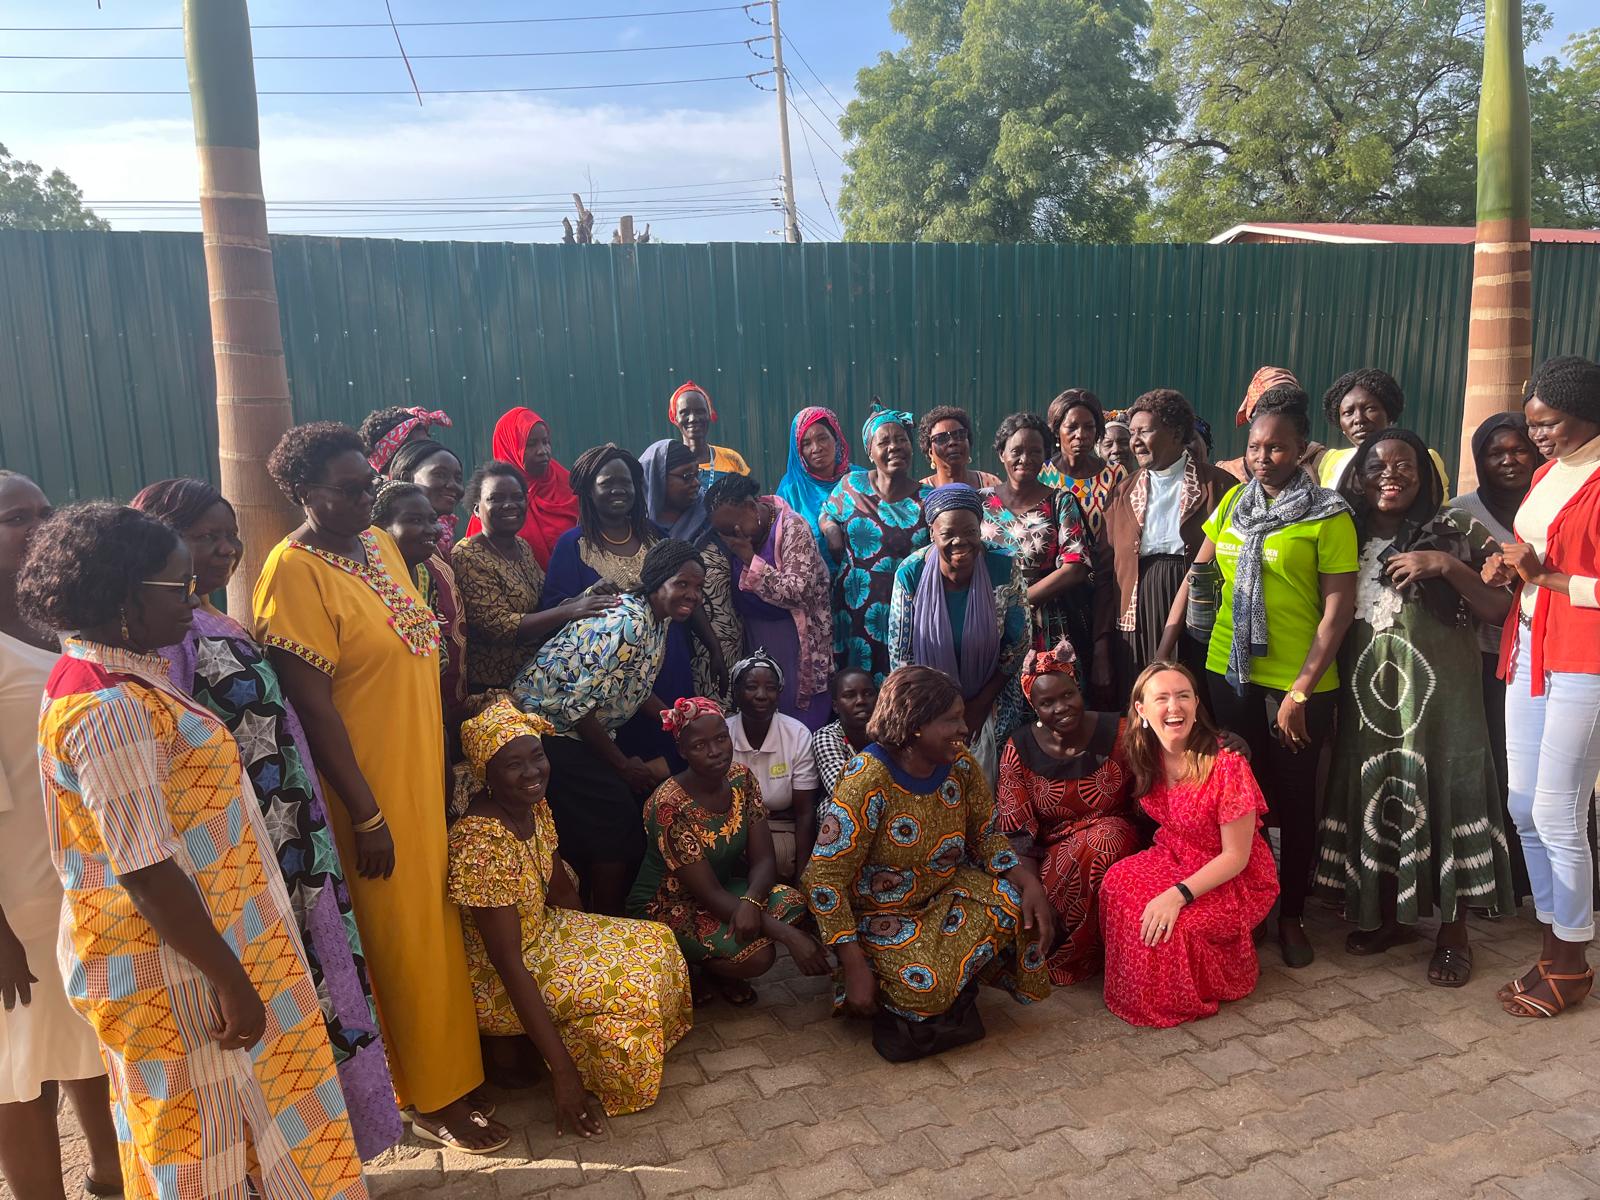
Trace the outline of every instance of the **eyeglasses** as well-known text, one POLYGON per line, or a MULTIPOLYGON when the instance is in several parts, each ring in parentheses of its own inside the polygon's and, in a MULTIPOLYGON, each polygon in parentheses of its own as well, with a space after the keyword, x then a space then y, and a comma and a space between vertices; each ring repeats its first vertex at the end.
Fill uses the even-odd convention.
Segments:
POLYGON ((196 596, 198 580, 196 575, 192 574, 183 582, 173 581, 148 580, 142 581, 144 586, 172 589, 181 589, 183 593, 183 600, 186 601, 196 596))
POLYGON ((668 477, 674 479, 683 484, 697 482, 699 477, 698 468, 693 466, 674 471, 668 472, 668 477))
POLYGON ((376 476, 370 476, 362 482, 340 485, 316 483, 305 485, 309 488, 316 488, 334 492, 353 503, 368 497, 376 497, 378 481, 376 476))
POLYGON ((967 432, 963 429, 956 429, 933 434, 930 439, 932 444, 941 447, 957 442, 965 443, 970 440, 967 432))

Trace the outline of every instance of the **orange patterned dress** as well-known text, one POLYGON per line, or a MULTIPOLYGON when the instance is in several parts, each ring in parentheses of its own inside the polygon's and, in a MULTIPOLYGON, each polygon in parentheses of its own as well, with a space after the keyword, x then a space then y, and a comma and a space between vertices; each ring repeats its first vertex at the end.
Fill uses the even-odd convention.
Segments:
MULTIPOLYGON (((467 814, 453 826, 450 837, 449 898, 464 908, 518 908, 523 960, 587 1089, 598 1097, 610 1117, 636 1112, 653 1104, 659 1093, 665 1055, 692 1027, 692 1005, 687 968, 669 929, 654 922, 616 918, 551 906, 545 902, 552 871, 558 867, 556 830, 547 802, 536 805, 534 835, 525 842, 499 819, 467 814)), ((464 923, 469 969, 481 1032, 494 1036, 520 1035, 524 1031, 500 976, 490 959, 476 924, 469 916, 464 923)))
POLYGON ((97 1032, 108 1069, 128 1200, 244 1200, 248 1176, 262 1200, 365 1200, 366 1192, 315 986, 311 982, 282 879, 242 767, 239 745, 221 722, 170 683, 166 660, 72 638, 48 682, 40 730, 40 761, 55 864, 67 895, 59 951, 70 1000, 97 1032), (234 950, 266 1008, 266 1028, 255 1048, 225 1050, 209 1037, 216 998, 201 971, 162 939, 134 904, 119 877, 170 861, 191 879, 219 934, 234 950))

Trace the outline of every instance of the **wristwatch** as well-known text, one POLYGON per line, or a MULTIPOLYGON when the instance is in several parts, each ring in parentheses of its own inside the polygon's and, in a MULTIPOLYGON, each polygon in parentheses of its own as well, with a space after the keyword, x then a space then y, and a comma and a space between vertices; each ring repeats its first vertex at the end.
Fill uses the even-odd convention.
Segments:
POLYGON ((1307 704, 1308 698, 1306 693, 1298 689, 1292 689, 1287 693, 1287 697, 1295 703, 1301 705, 1307 704))

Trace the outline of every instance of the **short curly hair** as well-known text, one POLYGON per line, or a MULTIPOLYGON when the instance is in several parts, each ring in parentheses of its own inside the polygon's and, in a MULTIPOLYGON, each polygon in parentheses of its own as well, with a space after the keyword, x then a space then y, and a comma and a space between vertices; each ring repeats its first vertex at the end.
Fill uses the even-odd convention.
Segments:
POLYGON ((998 456, 1003 453, 1005 446, 1014 435, 1022 430, 1033 430, 1040 435, 1045 454, 1047 459, 1053 451, 1055 439, 1050 426, 1034 412, 1017 412, 1009 415, 1002 420, 997 428, 994 443, 994 453, 998 456))
POLYGON ((1344 398, 1351 390, 1360 387, 1372 394, 1382 405, 1391 423, 1397 422, 1404 408, 1404 393, 1395 378, 1387 372, 1377 368, 1363 368, 1343 373, 1328 389, 1322 399, 1323 411, 1330 425, 1337 429, 1339 425, 1339 408, 1344 398))
POLYGON ((365 458, 367 451, 360 435, 354 430, 338 422, 318 421, 292 426, 282 437, 269 456, 267 467, 270 476, 291 503, 299 504, 298 490, 322 480, 329 462, 338 455, 354 451, 365 458))
POLYGON ((514 465, 495 459, 491 459, 479 465, 468 480, 465 495, 469 507, 475 509, 482 498, 482 489, 491 478, 504 477, 514 479, 526 495, 527 489, 526 480, 522 472, 514 465))
POLYGON ((960 690, 948 675, 933 668, 919 665, 908 665, 892 672, 883 682, 876 707, 868 725, 867 734, 874 742, 892 749, 903 749, 911 744, 920 730, 949 709, 961 696, 960 690))
POLYGON ((1090 411, 1094 420, 1097 440, 1104 436, 1106 419, 1103 404, 1096 394, 1084 388, 1068 388, 1057 395, 1051 402, 1047 410, 1046 419, 1052 431, 1058 431, 1068 415, 1074 408, 1083 407, 1090 411))
POLYGON ((114 620, 135 596, 139 584, 159 572, 180 541, 174 528, 131 507, 103 501, 73 504, 59 509, 36 529, 17 582, 18 604, 24 616, 35 625, 59 632, 73 632, 96 628, 114 620))
POLYGON ((761 494, 761 486, 754 477, 735 473, 719 475, 706 491, 703 498, 704 509, 708 514, 721 507, 731 505, 741 505, 758 498, 761 494))
POLYGON ((1131 419, 1133 414, 1143 412, 1150 413, 1160 425, 1178 435, 1180 444, 1187 445, 1193 437, 1195 429, 1195 413, 1189 401, 1178 391, 1168 388, 1158 388, 1143 393, 1129 406, 1124 415, 1125 420, 1131 419))
POLYGON ((933 408, 923 415, 918 424, 918 437, 920 448, 925 456, 931 456, 933 427, 944 421, 957 420, 966 431, 970 445, 974 436, 972 420, 966 410, 956 406, 940 405, 933 408))
POLYGON ((1536 395, 1548 407, 1592 423, 1600 424, 1600 365, 1575 354, 1550 358, 1538 368, 1526 389, 1524 403, 1536 395))

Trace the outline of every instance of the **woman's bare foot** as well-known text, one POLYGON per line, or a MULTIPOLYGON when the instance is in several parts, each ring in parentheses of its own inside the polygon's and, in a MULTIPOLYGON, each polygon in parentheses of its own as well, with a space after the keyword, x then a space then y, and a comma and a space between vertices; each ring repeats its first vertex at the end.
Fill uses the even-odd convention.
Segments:
POLYGON ((467 1096, 442 1109, 428 1113, 417 1113, 413 1123, 415 1130, 426 1139, 470 1153, 488 1153, 505 1145, 509 1140, 509 1131, 503 1124, 483 1116, 467 1096))

